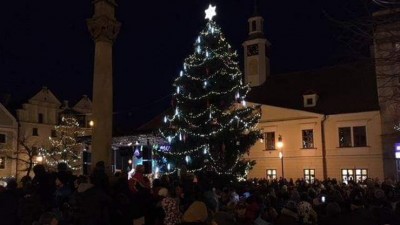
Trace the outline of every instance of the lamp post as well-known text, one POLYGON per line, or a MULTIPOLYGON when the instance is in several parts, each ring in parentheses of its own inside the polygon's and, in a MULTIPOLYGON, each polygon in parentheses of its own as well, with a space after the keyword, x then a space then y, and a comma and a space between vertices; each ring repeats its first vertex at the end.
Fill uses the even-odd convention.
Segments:
POLYGON ((281 161, 282 177, 284 180, 284 169, 283 154, 282 150, 283 146, 282 136, 280 134, 278 137, 277 147, 279 150, 279 157, 281 161))

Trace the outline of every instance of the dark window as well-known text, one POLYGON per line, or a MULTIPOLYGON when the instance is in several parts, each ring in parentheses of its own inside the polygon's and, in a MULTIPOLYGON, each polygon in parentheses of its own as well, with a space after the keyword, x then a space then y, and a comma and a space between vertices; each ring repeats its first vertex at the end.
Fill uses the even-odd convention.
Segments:
POLYGON ((266 142, 266 146, 265 146, 267 150, 275 150, 275 132, 266 132, 265 135, 266 142))
POLYGON ((6 157, 2 156, 0 158, 0 169, 5 169, 6 159, 6 157))
POLYGON ((357 126, 353 127, 345 127, 339 128, 339 147, 362 147, 367 146, 366 127, 364 126, 357 126))
POLYGON ((6 143, 6 134, 0 134, 0 143, 6 143))
POLYGON ((308 129, 306 130, 302 130, 302 148, 306 148, 304 149, 310 148, 314 148, 313 141, 313 131, 312 129, 308 129))
POLYGON ((351 128, 349 127, 342 127, 340 128, 339 129, 339 146, 342 147, 350 147, 352 146, 351 137, 351 128))
POLYGON ((313 98, 307 98, 306 100, 306 104, 309 105, 313 105, 313 98))
POLYGON ((57 137, 57 133, 56 130, 51 130, 51 137, 57 137))
POLYGON ((38 123, 43 123, 44 121, 44 119, 42 118, 44 118, 42 113, 39 113, 38 116, 38 123))
POLYGON ((354 146, 355 147, 360 147, 365 146, 367 145, 366 140, 366 127, 364 126, 356 126, 358 127, 353 127, 354 146))
POLYGON ((33 156, 37 156, 39 152, 38 153, 38 148, 34 146, 33 147, 32 145, 31 150, 33 156))
POLYGON ((306 182, 310 184, 314 183, 315 177, 315 169, 304 169, 304 178, 306 182))
POLYGON ((32 136, 39 136, 38 132, 38 128, 33 128, 32 131, 32 136))
POLYGON ((253 32, 257 30, 256 21, 252 21, 251 25, 252 23, 252 30, 251 31, 253 32))

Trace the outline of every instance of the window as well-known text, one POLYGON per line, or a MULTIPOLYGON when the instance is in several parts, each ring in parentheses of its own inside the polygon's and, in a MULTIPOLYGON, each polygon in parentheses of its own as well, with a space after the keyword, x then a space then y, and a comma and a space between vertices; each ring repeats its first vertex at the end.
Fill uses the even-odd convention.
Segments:
POLYGON ((367 146, 366 135, 366 127, 364 126, 356 126, 354 127, 343 127, 339 128, 339 147, 362 147, 367 146))
POLYGON ((306 182, 310 184, 313 183, 314 183, 315 179, 315 169, 304 169, 304 178, 306 182))
POLYGON ((367 169, 357 169, 355 170, 356 178, 356 182, 361 182, 367 179, 368 175, 367 177, 368 174, 367 169))
POLYGON ((267 169, 267 179, 276 179, 277 177, 277 170, 275 169, 267 169))
POLYGON ((33 128, 32 131, 32 136, 39 136, 38 132, 38 128, 33 128))
POLYGON ((44 114, 40 113, 38 115, 38 123, 43 123, 43 115, 44 114))
POLYGON ((311 98, 307 98, 306 100, 306 104, 309 105, 313 105, 313 99, 311 98))
POLYGON ((367 179, 368 177, 368 170, 366 169, 342 169, 342 178, 343 182, 347 184, 350 181, 361 182, 367 179))
POLYGON ((251 31, 253 32, 257 30, 256 21, 252 21, 251 25, 252 23, 252 30, 251 31))
POLYGON ((266 146, 264 147, 268 150, 275 150, 275 132, 267 132, 263 135, 265 135, 266 142, 265 143, 266 146))
POLYGON ((6 157, 2 156, 0 156, 0 169, 5 169, 6 157))
POLYGON ((32 146, 31 149, 32 154, 33 156, 37 156, 39 152, 38 153, 38 148, 36 146, 32 146))
POLYGON ((57 133, 56 130, 52 129, 54 130, 51 130, 51 137, 57 137, 57 133))
POLYGON ((364 126, 356 126, 358 127, 353 127, 354 145, 355 147, 366 146, 366 127, 364 126))
POLYGON ((6 143, 6 134, 0 134, 0 143, 6 143))
POLYGON ((312 129, 308 129, 306 130, 302 130, 302 148, 307 149, 314 148, 313 141, 313 131, 312 129))

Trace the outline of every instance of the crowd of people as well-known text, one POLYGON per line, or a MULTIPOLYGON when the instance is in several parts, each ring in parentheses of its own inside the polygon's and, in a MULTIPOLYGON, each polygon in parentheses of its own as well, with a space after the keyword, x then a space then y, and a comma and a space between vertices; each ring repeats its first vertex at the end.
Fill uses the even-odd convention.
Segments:
POLYGON ((179 175, 164 175, 156 179, 150 179, 145 175, 143 166, 137 166, 134 174, 129 180, 127 174, 119 172, 109 177, 103 163, 99 161, 89 176, 74 176, 67 168, 65 164, 60 164, 57 172, 48 172, 42 164, 34 166, 34 178, 23 177, 19 183, 14 179, 9 180, 6 187, 0 188, 0 224, 7 225, 129 225, 135 224, 146 225, 254 225, 283 225, 312 224, 329 225, 333 224, 372 225, 400 225, 400 185, 388 179, 383 181, 368 179, 360 183, 350 182, 346 184, 330 179, 309 183, 302 179, 293 180, 279 179, 250 180, 243 182, 222 182, 207 176, 188 173, 182 168, 179 175))

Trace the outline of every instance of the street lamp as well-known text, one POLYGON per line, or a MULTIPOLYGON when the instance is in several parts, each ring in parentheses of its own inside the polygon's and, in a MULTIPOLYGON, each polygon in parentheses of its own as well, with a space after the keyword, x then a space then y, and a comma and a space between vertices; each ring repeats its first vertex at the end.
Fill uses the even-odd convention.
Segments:
POLYGON ((283 146, 282 136, 280 134, 278 137, 277 147, 280 151, 279 153, 279 157, 281 161, 282 177, 283 179, 284 177, 284 169, 283 154, 282 150, 283 146))
POLYGON ((38 163, 42 163, 43 159, 44 158, 40 155, 36 156, 36 162, 38 163))

